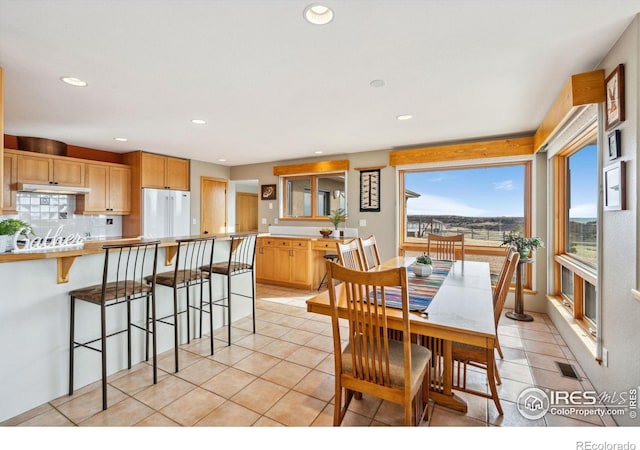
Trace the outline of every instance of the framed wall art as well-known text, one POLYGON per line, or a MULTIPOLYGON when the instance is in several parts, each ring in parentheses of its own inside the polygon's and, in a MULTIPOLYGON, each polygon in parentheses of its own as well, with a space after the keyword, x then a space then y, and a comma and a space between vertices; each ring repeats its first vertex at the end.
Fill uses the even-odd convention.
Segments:
POLYGON ((261 185, 261 199, 264 200, 276 200, 276 186, 275 184, 271 184, 269 185, 261 185))
POLYGON ((626 178, 625 171, 625 166, 622 160, 608 166, 603 169, 604 193, 604 211, 616 211, 626 209, 626 189, 625 182, 626 178))
POLYGON ((608 138, 608 154, 609 160, 614 160, 621 156, 621 147, 620 134, 620 130, 614 130, 613 132, 609 133, 608 138))
POLYGON ((360 171, 360 212, 380 212, 380 169, 373 169, 371 170, 364 170, 360 171))
POLYGON ((625 120, 625 106, 624 69, 624 65, 620 63, 614 70, 605 80, 606 97, 605 102, 605 129, 608 131, 625 120))

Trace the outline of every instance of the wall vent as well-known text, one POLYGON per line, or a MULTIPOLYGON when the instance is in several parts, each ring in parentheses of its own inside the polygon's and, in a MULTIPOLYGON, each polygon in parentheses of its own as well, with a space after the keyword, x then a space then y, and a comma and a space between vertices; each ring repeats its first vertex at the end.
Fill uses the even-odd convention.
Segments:
POLYGON ((582 380, 576 371, 574 366, 570 364, 556 361, 556 364, 564 377, 575 379, 579 381, 582 380))

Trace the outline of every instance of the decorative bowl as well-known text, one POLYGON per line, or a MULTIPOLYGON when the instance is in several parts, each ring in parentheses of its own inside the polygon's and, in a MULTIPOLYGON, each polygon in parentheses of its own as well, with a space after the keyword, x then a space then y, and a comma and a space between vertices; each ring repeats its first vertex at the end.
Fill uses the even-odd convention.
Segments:
POLYGON ((320 230, 320 234, 325 238, 327 238, 331 235, 333 231, 331 230, 320 230))

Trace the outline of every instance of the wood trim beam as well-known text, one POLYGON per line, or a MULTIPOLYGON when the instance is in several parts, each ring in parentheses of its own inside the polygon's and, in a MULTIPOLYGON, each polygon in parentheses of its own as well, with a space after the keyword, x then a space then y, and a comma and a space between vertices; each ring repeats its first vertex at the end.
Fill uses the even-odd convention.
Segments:
POLYGON ((391 151, 389 155, 389 165, 394 166, 398 166, 439 162, 481 159, 503 157, 533 155, 533 136, 522 137, 452 144, 427 147, 403 150, 391 151))
POLYGON ((559 128, 564 122, 574 112, 576 107, 594 103, 600 103, 605 101, 605 84, 604 69, 578 74, 571 76, 563 88, 560 94, 553 104, 534 136, 534 151, 537 152, 548 142, 550 138, 559 128))
POLYGON ((334 161, 325 161, 310 163, 298 164, 279 166, 274 166, 273 173, 275 176, 300 174, 309 173, 318 173, 349 170, 349 160, 336 160, 334 161))

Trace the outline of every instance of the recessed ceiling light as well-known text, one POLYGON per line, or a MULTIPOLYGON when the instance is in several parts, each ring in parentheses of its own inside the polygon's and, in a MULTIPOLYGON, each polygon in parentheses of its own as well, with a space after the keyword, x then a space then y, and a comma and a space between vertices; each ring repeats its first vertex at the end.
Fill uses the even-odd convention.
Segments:
POLYGON ((192 119, 191 122, 195 124, 201 125, 206 124, 206 121, 201 119, 192 119))
POLYGON ((333 12, 330 8, 323 5, 313 4, 306 7, 303 14, 304 18, 310 23, 316 25, 325 25, 332 21, 334 16, 333 12))
POLYGON ((324 152, 322 151, 316 151, 313 153, 317 154, 321 154, 324 152))
POLYGON ((127 142, 128 140, 127 138, 121 137, 117 137, 113 139, 120 142, 127 142))
POLYGON ((378 87, 383 87, 385 84, 384 80, 378 79, 370 81, 370 85, 371 87, 380 88, 378 87))
POLYGON ((413 116, 408 114, 404 114, 406 115, 398 115, 396 118, 396 119, 401 121, 408 120, 413 118, 413 116))
POLYGON ((223 158, 220 158, 216 161, 222 162, 226 162, 227 160, 223 158))
POLYGON ((78 87, 84 87, 88 85, 88 83, 80 79, 73 77, 61 77, 60 79, 64 82, 70 85, 78 87))

